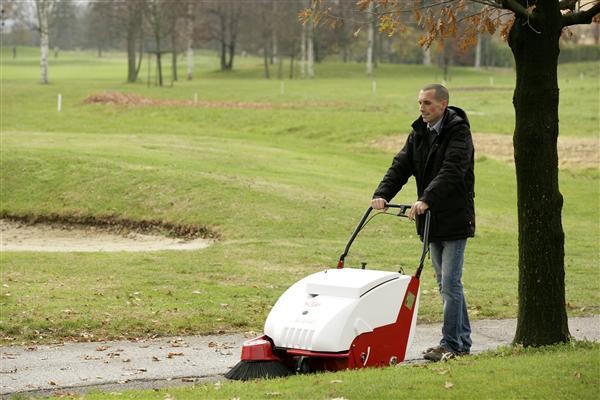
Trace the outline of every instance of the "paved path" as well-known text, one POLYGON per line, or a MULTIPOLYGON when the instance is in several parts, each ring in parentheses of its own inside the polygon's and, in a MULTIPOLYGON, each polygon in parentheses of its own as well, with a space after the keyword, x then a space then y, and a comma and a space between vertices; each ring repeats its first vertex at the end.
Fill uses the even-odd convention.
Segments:
MULTIPOLYGON (((83 392, 93 389, 116 391, 135 388, 156 388, 223 379, 222 375, 239 361, 241 344, 247 339, 241 335, 217 335, 213 336, 196 336, 177 338, 164 338, 133 342, 127 341, 84 343, 73 343, 27 347, 13 346, 0 348, 0 395, 4 398, 14 393, 49 394, 56 391, 67 392, 83 392)), ((473 323, 473 352, 476 353, 510 343, 514 336, 516 320, 480 320, 473 323)), ((421 350, 438 344, 441 324, 417 325, 413 342, 407 353, 406 362, 422 360, 421 350)), ((570 332, 577 339, 600 341, 600 315, 592 317, 569 319, 570 332)))

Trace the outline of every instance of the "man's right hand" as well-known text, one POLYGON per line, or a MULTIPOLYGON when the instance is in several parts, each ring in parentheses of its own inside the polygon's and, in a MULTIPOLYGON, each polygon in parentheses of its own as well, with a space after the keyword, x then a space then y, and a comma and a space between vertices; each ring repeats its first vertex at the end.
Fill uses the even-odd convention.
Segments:
POLYGON ((381 198, 375 198, 371 200, 371 207, 374 209, 378 210, 382 210, 386 211, 387 209, 387 202, 385 199, 381 198))

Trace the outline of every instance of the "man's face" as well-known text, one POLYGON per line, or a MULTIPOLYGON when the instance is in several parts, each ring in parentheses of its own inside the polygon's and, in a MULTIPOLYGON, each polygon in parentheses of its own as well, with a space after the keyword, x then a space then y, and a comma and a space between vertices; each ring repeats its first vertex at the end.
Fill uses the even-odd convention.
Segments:
POLYGON ((435 98, 435 89, 425 91, 421 90, 419 94, 418 101, 420 106, 419 108, 423 121, 432 125, 441 119, 443 115, 448 104, 449 103, 445 100, 440 101, 435 98))

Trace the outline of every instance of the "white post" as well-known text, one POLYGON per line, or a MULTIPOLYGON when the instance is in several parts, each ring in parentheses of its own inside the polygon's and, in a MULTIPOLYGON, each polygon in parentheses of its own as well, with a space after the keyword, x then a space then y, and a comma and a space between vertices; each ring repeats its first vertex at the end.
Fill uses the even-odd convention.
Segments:
POLYGON ((60 112, 61 112, 62 106, 62 96, 59 92, 57 102, 57 111, 60 112))

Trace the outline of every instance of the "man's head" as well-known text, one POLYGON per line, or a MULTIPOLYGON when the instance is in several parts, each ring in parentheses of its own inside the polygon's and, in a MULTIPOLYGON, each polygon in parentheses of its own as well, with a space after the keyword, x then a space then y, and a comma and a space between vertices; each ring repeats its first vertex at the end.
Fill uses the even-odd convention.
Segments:
POLYGON ((449 96, 448 90, 443 86, 438 84, 431 84, 422 88, 419 94, 418 101, 420 106, 419 108, 423 121, 431 125, 433 125, 442 118, 447 107, 448 106, 449 96))

